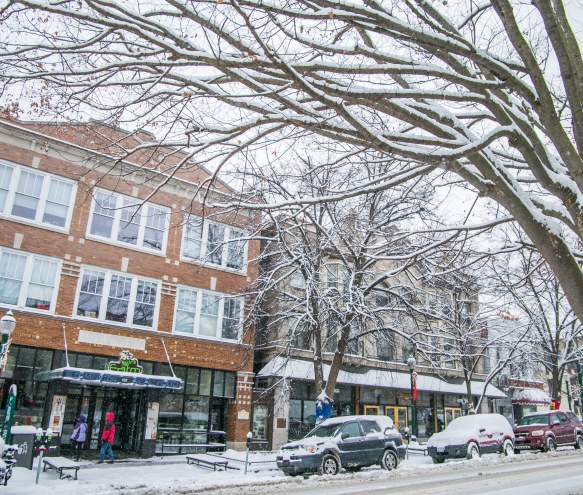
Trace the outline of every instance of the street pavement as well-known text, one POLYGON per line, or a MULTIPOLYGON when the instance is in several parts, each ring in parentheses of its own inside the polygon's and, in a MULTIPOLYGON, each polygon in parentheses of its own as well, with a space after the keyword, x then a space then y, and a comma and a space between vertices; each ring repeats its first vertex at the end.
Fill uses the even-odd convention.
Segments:
MULTIPOLYGON (((479 461, 473 461, 459 465, 452 461, 439 470, 429 469, 409 470, 384 479, 368 479, 364 476, 342 477, 337 480, 330 478, 318 481, 314 478, 303 483, 293 483, 275 486, 257 486, 252 489, 246 488, 243 492, 264 495, 308 495, 384 495, 388 494, 409 495, 543 495, 583 495, 583 455, 576 455, 549 457, 541 455, 515 462, 486 464, 479 461)), ((222 495, 233 495, 242 492, 234 489, 221 489, 213 492, 222 495)))

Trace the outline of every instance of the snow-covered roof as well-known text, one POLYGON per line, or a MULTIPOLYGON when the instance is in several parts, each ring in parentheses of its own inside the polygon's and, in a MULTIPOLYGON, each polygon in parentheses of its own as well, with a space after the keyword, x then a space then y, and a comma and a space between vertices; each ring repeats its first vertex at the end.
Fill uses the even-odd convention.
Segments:
POLYGON ((519 405, 546 405, 550 404, 551 400, 547 393, 543 390, 535 388, 515 388, 512 393, 512 403, 519 405))
MULTIPOLYGON (((358 373, 340 370, 337 383, 384 388, 392 388, 410 390, 410 375, 404 372, 376 369, 369 369, 362 373, 358 373)), ((313 362, 296 359, 288 359, 282 356, 277 356, 267 363, 258 373, 257 377, 268 377, 272 376, 292 378, 303 380, 314 380, 313 362)), ((464 383, 451 383, 434 376, 417 374, 417 390, 422 391, 435 392, 462 395, 466 395, 466 387, 464 383)), ((488 385, 485 395, 492 398, 506 398, 505 394, 493 385, 488 385)), ((472 393, 476 396, 481 395, 484 388, 484 383, 480 381, 472 381, 472 393)), ((329 372, 329 366, 324 363, 324 376, 327 377, 329 372)))

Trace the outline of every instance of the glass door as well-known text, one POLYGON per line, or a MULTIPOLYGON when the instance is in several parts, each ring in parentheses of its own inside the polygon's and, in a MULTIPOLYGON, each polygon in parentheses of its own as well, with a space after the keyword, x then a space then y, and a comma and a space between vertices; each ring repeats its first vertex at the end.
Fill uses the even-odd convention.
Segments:
POLYGON ((454 419, 461 416, 462 412, 461 408, 447 407, 445 409, 445 422, 446 426, 454 419))
POLYGON ((408 416, 407 407, 403 406, 385 406, 385 414, 391 418, 393 422, 395 428, 400 431, 404 430, 408 425, 408 416))
POLYGON ((364 414, 367 415, 379 415, 381 410, 380 406, 376 405, 364 405, 364 414))

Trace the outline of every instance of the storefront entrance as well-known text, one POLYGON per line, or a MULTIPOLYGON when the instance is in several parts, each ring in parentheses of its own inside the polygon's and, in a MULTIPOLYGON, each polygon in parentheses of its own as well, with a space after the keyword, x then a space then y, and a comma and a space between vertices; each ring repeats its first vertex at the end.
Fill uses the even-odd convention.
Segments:
POLYGON ((396 429, 401 431, 408 427, 408 408, 403 406, 385 406, 385 414, 391 418, 396 429))
POLYGON ((113 388, 70 386, 67 395, 62 433, 62 444, 69 444, 75 420, 81 414, 87 418, 88 433, 84 448, 91 450, 97 450, 105 422, 107 412, 113 412, 115 416, 116 434, 114 444, 116 450, 130 453, 139 452, 141 448, 141 442, 144 436, 143 428, 144 409, 146 405, 145 390, 133 390, 113 388))

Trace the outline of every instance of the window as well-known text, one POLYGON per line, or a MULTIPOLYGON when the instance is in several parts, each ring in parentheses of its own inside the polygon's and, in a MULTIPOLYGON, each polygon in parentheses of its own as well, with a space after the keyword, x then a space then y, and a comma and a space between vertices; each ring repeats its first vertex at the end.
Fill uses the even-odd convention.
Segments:
POLYGON ((99 189, 95 191, 90 223, 88 230, 91 236, 112 240, 125 245, 132 246, 150 251, 164 253, 167 235, 167 227, 170 210, 164 207, 147 203, 143 203, 140 199, 126 196, 109 191, 99 189))
POLYGON ((10 250, 2 249, 0 253, 0 303, 52 312, 54 308, 54 301, 56 297, 56 288, 60 270, 60 262, 54 259, 10 250))
POLYGON ((74 182, 24 167, 3 162, 0 166, 0 214, 59 228, 66 228, 70 216, 75 187, 74 182))
POLYGON ((295 318, 290 320, 289 331, 289 335, 290 343, 291 347, 304 350, 309 350, 311 346, 311 341, 310 328, 307 322, 298 320, 299 319, 295 318))
POLYGON ((218 224, 209 224, 208 228, 207 247, 207 255, 209 263, 220 265, 223 265, 223 250, 225 235, 225 226, 218 224))
POLYGON ((197 299, 197 291, 190 289, 181 287, 178 291, 177 296, 177 307, 175 321, 175 332, 194 334, 194 326, 196 313, 197 299))
POLYGON ((292 272, 292 273, 290 277, 290 283, 291 287, 299 289, 305 289, 306 285, 306 281, 304 276, 302 272, 298 269, 297 269, 292 272))
POLYGON ((195 289, 190 287, 179 286, 177 292, 174 325, 174 332, 193 335, 231 340, 237 340, 240 334, 241 322, 242 299, 217 293, 195 289))
POLYGON ((240 311, 241 313, 240 299, 236 298, 228 298, 224 300, 224 308, 222 326, 222 337, 226 339, 237 339, 238 337, 240 325, 240 311))
POLYGON ((156 312, 158 307, 159 283, 155 281, 144 280, 131 275, 99 270, 83 268, 77 297, 76 316, 126 324, 133 326, 151 328, 155 327, 156 312))
POLYGON ((341 285, 345 283, 346 275, 346 269, 339 263, 331 263, 326 266, 326 283, 328 287, 333 288, 339 289, 341 285))
POLYGON ((342 436, 348 435, 347 439, 348 438, 351 438, 360 437, 361 435, 360 429, 358 423, 356 422, 352 422, 344 425, 342 429, 342 436))
POLYGON ((361 423, 360 424, 364 435, 381 433, 381 429, 377 422, 375 421, 363 420, 359 422, 361 423))
POLYGON ((394 339, 392 335, 387 332, 383 332, 383 333, 377 336, 377 359, 385 361, 394 361, 395 357, 395 350, 394 339))
POLYGON ((239 271, 244 270, 246 263, 246 249, 247 243, 244 239, 245 234, 242 230, 220 223, 204 221, 200 218, 192 215, 187 220, 184 227, 182 250, 182 258, 189 260, 195 260, 239 271))
POLYGON ((220 298, 210 294, 203 294, 200 315, 200 327, 199 331, 201 335, 210 336, 216 336, 219 316, 219 308, 220 298))

